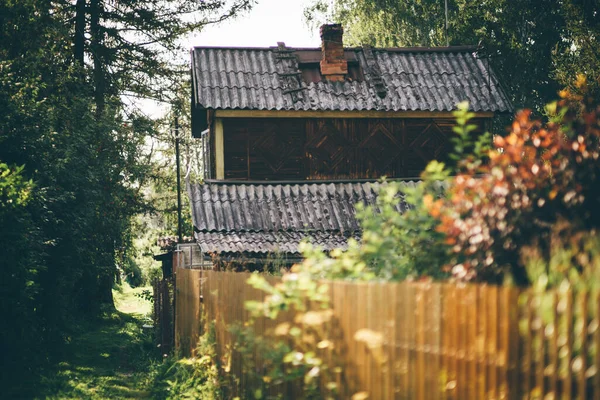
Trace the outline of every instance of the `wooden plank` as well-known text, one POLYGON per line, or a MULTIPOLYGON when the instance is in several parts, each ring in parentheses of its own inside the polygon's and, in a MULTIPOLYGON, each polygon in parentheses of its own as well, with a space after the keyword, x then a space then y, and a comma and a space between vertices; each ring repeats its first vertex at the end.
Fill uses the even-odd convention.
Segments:
POLYGON ((595 368, 595 373, 593 377, 593 389, 592 398, 596 398, 600 397, 600 292, 596 292, 594 295, 594 303, 595 309, 594 322, 594 328, 592 332, 595 344, 594 364, 595 368))
POLYGON ((426 298, 426 290, 424 284, 415 284, 415 298, 416 302, 415 313, 415 340, 416 362, 415 376, 416 390, 416 399, 421 400, 425 400, 427 393, 426 376, 428 372, 426 369, 426 356, 425 352, 426 340, 426 317, 425 312, 426 298))
POLYGON ((581 330, 579 334, 580 348, 579 355, 573 362, 573 367, 576 371, 578 380, 578 398, 584 400, 587 398, 587 381, 586 377, 587 365, 587 357, 589 353, 588 342, 588 309, 589 295, 586 289, 579 293, 579 317, 581 330))
POLYGON ((469 380, 468 371, 468 364, 467 355, 469 344, 467 341, 468 327, 468 308, 472 306, 468 301, 468 289, 466 284, 459 284, 457 287, 457 305, 455 317, 458 321, 456 336, 456 341, 457 349, 456 353, 457 361, 457 377, 456 381, 457 385, 457 395, 460 400, 468 397, 468 384, 469 380))
POLYGON ((544 375, 546 348, 545 350, 544 329, 544 325, 542 320, 541 311, 542 300, 540 294, 535 293, 530 303, 532 318, 532 360, 534 363, 534 384, 532 396, 536 395, 543 396, 545 388, 544 375))
POLYGON ((522 321, 521 321, 525 328, 524 329, 523 350, 521 363, 522 383, 522 392, 525 398, 529 398, 531 391, 531 384, 532 344, 531 327, 532 323, 531 306, 531 294, 527 292, 522 294, 525 298, 523 305, 523 310, 522 321))
POLYGON ((466 398, 477 398, 477 385, 478 363, 478 357, 480 353, 480 342, 478 339, 478 322, 479 320, 477 312, 479 289, 478 285, 469 285, 466 287, 467 293, 467 303, 468 305, 464 312, 467 314, 467 333, 466 337, 467 343, 467 352, 466 356, 468 364, 466 387, 466 398))
POLYGON ((385 332, 386 343, 385 352, 388 358, 384 378, 384 395, 386 399, 395 399, 395 383, 394 378, 395 374, 396 354, 397 341, 396 340, 396 333, 397 321, 395 320, 396 310, 396 288, 397 284, 388 284, 386 285, 382 285, 384 300, 387 304, 385 316, 385 323, 386 327, 385 332))
POLYGON ((497 364, 498 338, 498 287, 493 285, 488 287, 489 292, 487 316, 488 316, 488 330, 487 337, 489 338, 487 344, 488 379, 487 394, 488 398, 497 399, 497 373, 498 375, 497 364))
POLYGON ((395 398, 400 399, 408 399, 407 389, 408 361, 407 333, 406 314, 406 302, 407 282, 402 282, 396 286, 395 302, 396 302, 395 318, 396 328, 396 342, 395 349, 396 353, 395 360, 394 388, 395 398))
MULTIPOLYGON (((352 329, 353 335, 360 330, 367 327, 367 297, 368 288, 366 284, 362 283, 356 283, 356 289, 357 301, 355 302, 356 316, 352 329)), ((369 376, 370 371, 369 356, 367 346, 363 343, 359 343, 357 346, 357 364, 358 368, 357 373, 359 385, 358 391, 367 391, 370 395, 369 376)), ((353 337, 354 342, 356 342, 353 337)))
POLYGON ((521 338, 519 330, 519 321, 521 310, 520 312, 519 300, 521 293, 519 289, 511 287, 508 290, 509 301, 511 306, 508 311, 509 317, 509 336, 510 340, 509 345, 507 361, 508 369, 508 383, 509 399, 516 399, 521 398, 520 391, 520 348, 521 338))
POLYGON ((431 399, 440 399, 443 391, 442 387, 441 373, 441 339, 442 335, 441 328, 442 317, 441 302, 441 284, 435 283, 430 285, 427 309, 431 312, 428 319, 430 335, 430 360, 428 366, 432 374, 431 383, 431 399))
MULTIPOLYGON (((384 319, 384 311, 386 306, 381 295, 382 283, 368 283, 368 297, 367 302, 368 328, 377 334, 385 334, 383 325, 384 319)), ((372 398, 383 398, 383 386, 382 373, 386 363, 384 349, 385 349, 384 342, 381 342, 381 348, 371 351, 371 356, 369 380, 370 392, 372 398)), ((385 337, 382 339, 385 341, 385 337)))
POLYGON ((572 398, 573 384, 571 363, 573 354, 573 292, 571 288, 569 288, 564 295, 565 304, 566 306, 564 318, 566 337, 566 343, 560 351, 564 351, 564 353, 563 384, 564 389, 561 398, 567 400, 572 398))
POLYGON ((225 171, 224 148, 224 139, 223 120, 217 117, 214 122, 215 153, 216 179, 221 180, 225 178, 225 171))
POLYGON ((558 381, 559 361, 558 351, 559 349, 558 344, 559 328, 560 328, 557 308, 558 306, 558 295, 556 291, 553 291, 551 295, 551 302, 552 306, 551 311, 551 322, 546 328, 546 334, 548 342, 548 389, 547 394, 556 398, 558 398, 558 389, 557 385, 558 381))
POLYGON ((486 377, 487 363, 487 327, 488 321, 487 308, 488 288, 485 284, 478 287, 477 314, 477 323, 478 361, 477 392, 477 398, 486 399, 487 381, 486 377))
POLYGON ((406 287, 405 308, 406 308, 405 315, 406 332, 407 360, 407 369, 405 377, 405 388, 408 399, 415 399, 417 395, 416 384, 416 329, 415 290, 415 283, 409 282, 406 287))
POLYGON ((505 400, 509 398, 509 378, 508 371, 509 353, 510 331, 510 310, 513 306, 510 301, 510 287, 503 287, 499 288, 499 298, 498 331, 499 338, 497 359, 498 361, 498 399, 505 400))
POLYGON ((448 399, 458 399, 457 386, 457 377, 458 337, 458 322, 457 313, 460 312, 457 299, 457 289, 455 285, 449 284, 445 284, 446 294, 444 303, 446 307, 445 315, 444 336, 447 341, 447 374, 446 393, 448 399))

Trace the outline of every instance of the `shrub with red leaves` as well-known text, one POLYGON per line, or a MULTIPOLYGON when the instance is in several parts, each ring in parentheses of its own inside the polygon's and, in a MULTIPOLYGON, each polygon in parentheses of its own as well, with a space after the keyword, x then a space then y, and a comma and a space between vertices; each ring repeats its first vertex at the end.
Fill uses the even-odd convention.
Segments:
MULTIPOLYGON (((553 226, 560 222, 563 235, 565 222, 571 235, 592 231, 600 226, 600 107, 594 99, 588 99, 561 91, 562 100, 550 106, 551 122, 547 123, 532 119, 530 110, 519 112, 507 136, 494 138, 494 148, 489 153, 489 161, 484 164, 463 162, 458 173, 451 183, 446 200, 428 203, 430 214, 439 220, 437 231, 446 235, 446 243, 452 246, 453 262, 447 267, 457 279, 468 280, 501 281, 509 272, 517 284, 528 284, 529 280, 520 256, 523 246, 537 245, 542 254, 550 255, 553 226)), ((584 89, 585 80, 578 79, 578 87, 584 89)))

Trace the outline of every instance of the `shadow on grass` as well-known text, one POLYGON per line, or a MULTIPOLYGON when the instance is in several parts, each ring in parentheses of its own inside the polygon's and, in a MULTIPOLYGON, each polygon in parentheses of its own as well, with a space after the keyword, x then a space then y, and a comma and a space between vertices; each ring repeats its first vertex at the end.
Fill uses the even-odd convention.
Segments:
POLYGON ((160 356, 152 341, 153 331, 141 328, 146 322, 140 314, 126 314, 115 310, 104 314, 102 318, 94 322, 87 322, 75 328, 63 349, 55 366, 42 372, 41 376, 23 380, 24 386, 9 398, 64 399, 149 398, 157 398, 151 394, 153 368, 160 360, 160 356))

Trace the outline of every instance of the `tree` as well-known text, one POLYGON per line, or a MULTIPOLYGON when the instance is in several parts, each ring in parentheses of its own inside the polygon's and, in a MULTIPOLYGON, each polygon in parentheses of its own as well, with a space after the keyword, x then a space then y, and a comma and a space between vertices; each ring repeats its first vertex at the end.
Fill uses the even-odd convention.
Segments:
MULTIPOLYGON (((591 89, 597 93, 600 87, 600 54, 596 48, 600 35, 600 3, 586 0, 490 0, 475 2, 464 0, 448 0, 448 42, 452 45, 479 45, 483 48, 478 54, 487 60, 507 87, 516 108, 532 108, 541 114, 546 104, 554 99, 559 89, 570 84, 578 73, 587 74, 591 89)), ((306 12, 309 22, 317 24, 325 20, 332 20, 343 23, 346 30, 347 44, 353 45, 368 44, 379 46, 446 46, 444 2, 439 0, 382 1, 378 0, 336 0, 332 2, 317 0, 306 12)))
POLYGON ((4 249, 0 262, 0 319, 11 322, 0 331, 0 350, 3 355, 0 375, 4 380, 25 373, 20 367, 31 369, 48 358, 64 342, 74 319, 97 316, 104 308, 112 306, 112 288, 118 268, 132 245, 134 216, 148 208, 143 188, 154 167, 146 147, 148 138, 157 135, 161 124, 123 105, 122 95, 159 96, 160 90, 176 73, 178 66, 171 63, 161 49, 175 50, 178 37, 208 22, 206 18, 186 21, 186 11, 213 12, 225 18, 244 8, 250 1, 234 2, 234 8, 228 10, 223 2, 149 1, 59 0, 51 2, 40 0, 0 1, 0 168, 0 237, 4 249))
POLYGON ((74 46, 74 58, 81 64, 89 63, 92 70, 98 112, 102 111, 104 98, 113 95, 121 95, 169 101, 170 88, 175 81, 181 80, 181 73, 188 73, 187 67, 173 61, 179 59, 182 50, 179 40, 186 35, 200 30, 208 24, 216 23, 235 16, 249 9, 255 0, 235 0, 231 2, 224 2, 219 0, 199 1, 164 0, 126 0, 122 1, 90 0, 78 0, 73 8, 72 2, 65 2, 58 8, 66 20, 75 19, 75 25, 72 31, 74 46))

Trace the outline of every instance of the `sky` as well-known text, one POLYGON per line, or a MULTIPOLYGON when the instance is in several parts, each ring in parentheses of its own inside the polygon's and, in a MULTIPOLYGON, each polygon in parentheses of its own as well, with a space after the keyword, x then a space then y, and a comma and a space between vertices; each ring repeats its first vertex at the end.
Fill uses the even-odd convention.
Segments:
POLYGON ((200 33, 192 36, 187 40, 188 47, 199 46, 207 46, 264 47, 275 46, 282 41, 289 47, 316 47, 320 45, 318 32, 310 32, 304 21, 303 12, 310 0, 258 0, 258 4, 253 7, 251 11, 236 19, 207 27, 200 33))
MULTIPOLYGON (((183 46, 190 49, 195 46, 265 47, 276 46, 278 42, 283 42, 290 47, 320 47, 319 31, 311 32, 304 22, 303 10, 312 0, 257 0, 257 4, 248 12, 232 20, 208 26, 200 32, 192 35, 183 41, 183 46)), ((169 105, 148 100, 128 99, 126 103, 132 102, 136 108, 144 110, 147 115, 154 117, 160 117, 169 111, 169 105)), ((189 51, 181 55, 189 61, 189 51)))

